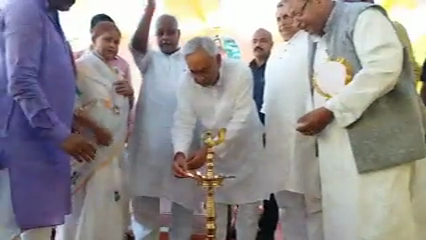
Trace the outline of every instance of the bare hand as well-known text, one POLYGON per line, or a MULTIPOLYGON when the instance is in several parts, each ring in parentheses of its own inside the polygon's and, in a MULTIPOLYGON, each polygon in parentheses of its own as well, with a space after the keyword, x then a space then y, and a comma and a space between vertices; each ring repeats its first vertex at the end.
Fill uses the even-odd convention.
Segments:
POLYGON ((334 116, 332 112, 326 108, 322 107, 309 112, 297 120, 298 126, 296 130, 305 135, 310 136, 316 135, 326 128, 330 122, 334 119, 334 116))
POLYGON ((187 160, 185 154, 179 152, 175 154, 173 163, 172 168, 173 172, 175 177, 181 178, 185 178, 189 177, 187 172, 188 172, 187 164, 187 160))
POLYGON ((114 83, 116 93, 126 97, 132 97, 134 93, 134 91, 129 82, 130 81, 124 80, 120 81, 118 81, 114 83))
POLYGON ((203 147, 204 148, 199 149, 194 155, 190 157, 187 164, 189 170, 195 170, 200 168, 205 165, 207 158, 207 148, 203 147))
POLYGON ((152 9, 155 9, 156 5, 156 0, 149 0, 147 1, 148 5, 147 6, 152 9))
POLYGON ((87 139, 78 134, 71 134, 61 145, 62 149, 73 157, 74 157, 76 161, 82 162, 84 161, 88 162, 92 161, 95 157, 96 153, 96 149, 94 145, 90 143, 87 139))
POLYGON ((94 133, 97 143, 97 144, 105 146, 109 146, 111 143, 113 138, 111 133, 108 129, 101 127, 97 127, 99 128, 94 129, 94 133))
POLYGON ((74 133, 78 134, 82 132, 83 128, 82 130, 82 126, 75 121, 72 123, 71 130, 71 132, 74 133))

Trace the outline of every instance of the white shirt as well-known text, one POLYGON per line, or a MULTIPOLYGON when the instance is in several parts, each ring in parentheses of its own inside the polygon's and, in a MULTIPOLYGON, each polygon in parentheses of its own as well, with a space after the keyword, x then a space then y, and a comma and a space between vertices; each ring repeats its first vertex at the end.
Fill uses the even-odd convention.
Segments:
POLYGON ((221 128, 227 128, 225 142, 216 148, 215 170, 220 174, 235 176, 235 179, 226 179, 223 186, 217 189, 216 201, 220 203, 233 204, 250 203, 267 198, 270 192, 266 189, 269 179, 263 174, 264 167, 267 163, 263 157, 262 128, 252 96, 253 88, 253 80, 251 70, 242 62, 229 59, 225 59, 222 63, 219 82, 215 85, 210 87, 203 87, 195 83, 189 71, 183 75, 182 84, 179 89, 178 96, 178 106, 174 117, 173 136, 174 152, 182 152, 188 155, 190 144, 193 139, 193 131, 198 121, 202 129, 216 131, 221 128))
POLYGON ((135 115, 135 126, 129 142, 130 186, 131 195, 137 196, 164 197, 189 207, 193 204, 193 194, 187 194, 183 200, 175 196, 175 191, 189 191, 196 187, 193 181, 188 179, 176 179, 171 172, 171 164, 173 157, 173 151, 171 135, 172 122, 177 103, 176 96, 176 91, 178 87, 180 76, 186 69, 186 65, 183 57, 180 51, 168 55, 158 51, 149 50, 144 56, 136 51, 131 49, 136 64, 141 72, 143 78, 142 85, 136 106, 135 115))

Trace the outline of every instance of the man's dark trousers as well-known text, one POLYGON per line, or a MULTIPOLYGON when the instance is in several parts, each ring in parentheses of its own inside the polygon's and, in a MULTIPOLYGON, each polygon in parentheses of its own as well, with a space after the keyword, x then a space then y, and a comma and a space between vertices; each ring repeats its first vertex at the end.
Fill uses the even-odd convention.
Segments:
POLYGON ((279 209, 275 198, 273 194, 271 194, 269 200, 264 200, 263 205, 263 213, 259 221, 259 231, 256 239, 259 240, 274 240, 275 238, 275 232, 279 219, 279 209))

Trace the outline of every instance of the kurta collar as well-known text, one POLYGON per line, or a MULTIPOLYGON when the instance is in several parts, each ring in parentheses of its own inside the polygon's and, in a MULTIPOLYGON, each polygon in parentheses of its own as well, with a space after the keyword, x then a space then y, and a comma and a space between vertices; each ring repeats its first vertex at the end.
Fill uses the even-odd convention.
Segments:
POLYGON ((333 25, 332 24, 334 20, 337 16, 338 13, 345 3, 338 1, 333 1, 334 5, 332 10, 327 20, 323 30, 324 32, 324 34, 326 34, 331 31, 333 25))
POLYGON ((300 30, 294 34, 289 40, 285 41, 283 41, 283 46, 287 46, 292 44, 303 35, 304 31, 302 30, 300 30))
POLYGON ((160 51, 164 56, 173 58, 177 57, 181 57, 182 53, 181 55, 181 48, 178 49, 178 50, 171 54, 166 54, 160 51))
POLYGON ((261 65, 260 66, 258 65, 257 64, 254 58, 249 64, 250 69, 251 68, 255 68, 257 69, 261 68, 266 67, 266 64, 268 59, 266 59, 264 63, 261 65))
POLYGON ((222 86, 224 81, 224 70, 223 63, 222 63, 220 68, 219 71, 219 78, 215 85, 213 87, 217 86, 218 87, 222 86))
POLYGON ((295 41, 299 38, 304 34, 304 31, 302 30, 300 30, 294 34, 288 41, 285 42, 290 43, 291 43, 295 41))
POLYGON ((287 52, 287 51, 291 46, 296 44, 299 38, 300 39, 304 34, 308 34, 305 31, 301 30, 300 30, 292 36, 289 40, 281 42, 277 47, 276 52, 279 53, 287 52))

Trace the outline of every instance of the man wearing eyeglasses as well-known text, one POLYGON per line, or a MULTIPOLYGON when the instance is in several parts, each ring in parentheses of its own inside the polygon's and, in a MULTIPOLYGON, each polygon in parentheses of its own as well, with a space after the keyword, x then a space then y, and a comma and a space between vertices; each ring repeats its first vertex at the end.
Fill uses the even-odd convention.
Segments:
POLYGON ((324 238, 328 240, 396 240, 403 239, 416 240, 425 238, 417 233, 415 215, 422 214, 420 209, 413 210, 413 202, 424 188, 414 188, 420 172, 417 167, 424 162, 415 160, 426 158, 426 150, 420 102, 413 83, 414 77, 408 54, 402 45, 391 22, 382 7, 368 3, 347 3, 329 0, 286 0, 292 10, 292 15, 298 26, 311 34, 311 45, 309 53, 310 64, 309 69, 315 109, 299 118, 297 129, 301 134, 317 137, 321 180, 324 222, 324 238))

